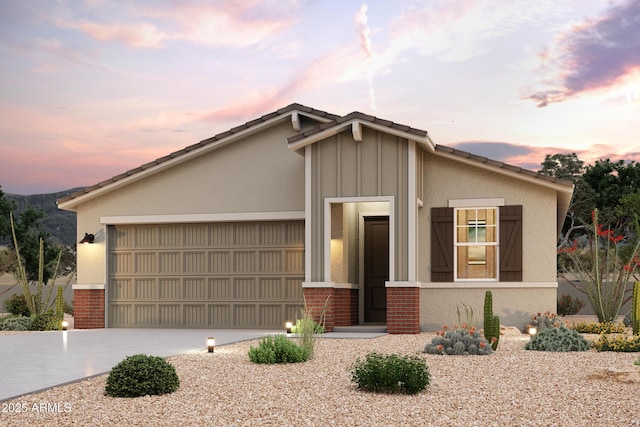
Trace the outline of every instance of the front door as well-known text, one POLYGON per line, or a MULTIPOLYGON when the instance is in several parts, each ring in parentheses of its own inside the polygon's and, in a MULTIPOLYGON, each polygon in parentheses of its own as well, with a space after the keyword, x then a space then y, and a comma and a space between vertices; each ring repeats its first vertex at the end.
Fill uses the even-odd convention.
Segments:
POLYGON ((364 243, 364 322, 386 323, 386 293, 385 282, 389 280, 389 222, 388 217, 365 217, 364 222, 365 226, 364 243))

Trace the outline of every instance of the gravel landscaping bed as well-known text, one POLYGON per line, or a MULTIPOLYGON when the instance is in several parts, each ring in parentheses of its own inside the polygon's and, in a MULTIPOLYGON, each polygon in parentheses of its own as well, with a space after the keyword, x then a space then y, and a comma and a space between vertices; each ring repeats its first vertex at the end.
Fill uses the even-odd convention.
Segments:
POLYGON ((0 425, 7 426, 65 425, 92 426, 197 426, 204 425, 227 426, 410 426, 417 425, 466 426, 617 426, 640 425, 639 384, 589 378, 596 371, 612 367, 620 368, 632 365, 639 353, 588 352, 556 353, 523 350, 527 336, 511 332, 502 337, 497 352, 489 356, 443 356, 422 354, 422 349, 434 336, 433 332, 414 335, 388 335, 374 339, 317 339, 315 359, 304 363, 284 365, 257 365, 250 362, 247 355, 250 345, 258 345, 256 340, 216 348, 212 355, 204 350, 167 359, 175 366, 181 382, 178 391, 169 395, 134 398, 113 398, 104 396, 105 375, 4 402, 0 425), (355 359, 370 352, 412 354, 418 352, 426 359, 432 380, 426 390, 416 395, 387 395, 358 391, 350 380, 349 367, 355 359), (5 412, 19 407, 25 412, 5 412))

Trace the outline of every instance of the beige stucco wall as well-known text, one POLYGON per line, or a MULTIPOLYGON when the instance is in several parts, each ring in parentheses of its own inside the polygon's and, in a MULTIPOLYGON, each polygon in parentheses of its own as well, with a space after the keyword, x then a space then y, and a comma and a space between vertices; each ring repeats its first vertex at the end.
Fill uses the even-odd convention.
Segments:
POLYGON ((420 295, 421 305, 420 317, 421 321, 420 326, 422 331, 434 331, 439 329, 444 325, 452 326, 458 323, 457 308, 459 308, 462 321, 466 321, 464 305, 472 308, 476 318, 478 327, 482 327, 483 319, 483 308, 486 289, 492 291, 493 305, 493 312, 500 317, 501 324, 507 326, 514 326, 522 331, 530 320, 530 314, 549 310, 555 313, 556 309, 556 288, 516 288, 495 286, 490 288, 458 289, 454 287, 446 289, 421 289, 420 295))
POLYGON ((472 305, 481 318, 485 291, 490 288, 494 295, 494 313, 500 315, 503 324, 524 327, 531 313, 541 311, 556 311, 556 284, 557 195, 554 190, 519 179, 430 154, 426 154, 424 168, 424 207, 418 209, 418 277, 422 285, 421 296, 421 329, 432 330, 444 324, 457 323, 456 305, 472 305), (523 205, 523 282, 513 285, 498 282, 484 283, 470 283, 458 282, 431 284, 430 261, 431 234, 430 211, 432 207, 447 207, 449 199, 469 199, 473 198, 503 198, 505 205, 523 205))
POLYGON ((296 133, 288 120, 261 132, 207 153, 111 192, 106 193, 79 205, 77 209, 78 240, 87 232, 97 235, 94 245, 82 245, 78 249, 78 284, 104 284, 106 279, 106 226, 100 223, 100 218, 106 216, 131 216, 232 213, 255 212, 304 212, 304 157, 288 149, 286 138, 296 133))

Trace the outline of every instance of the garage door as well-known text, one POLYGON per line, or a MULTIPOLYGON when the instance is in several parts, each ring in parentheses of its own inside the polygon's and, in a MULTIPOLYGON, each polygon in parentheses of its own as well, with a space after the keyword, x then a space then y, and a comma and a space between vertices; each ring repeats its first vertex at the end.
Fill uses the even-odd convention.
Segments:
POLYGON ((110 327, 213 328, 282 328, 285 321, 295 319, 302 304, 302 283, 304 276, 304 223, 300 221, 260 222, 142 225, 123 225, 109 226, 109 251, 108 322, 110 327))

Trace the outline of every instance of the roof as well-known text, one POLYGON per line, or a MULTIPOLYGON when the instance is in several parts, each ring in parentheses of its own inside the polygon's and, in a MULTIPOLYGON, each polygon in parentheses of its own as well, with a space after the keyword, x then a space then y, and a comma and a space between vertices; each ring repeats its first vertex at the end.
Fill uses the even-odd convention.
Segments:
POLYGON ((535 172, 521 167, 515 166, 509 164, 484 157, 450 147, 441 145, 437 145, 435 148, 436 152, 451 154, 455 156, 491 166, 505 170, 529 176, 533 178, 540 179, 559 185, 573 188, 573 182, 546 175, 539 172, 535 172))
POLYGON ((226 131, 174 152, 132 169, 91 186, 82 189, 57 200, 57 204, 59 205, 120 181, 126 178, 140 173, 144 171, 185 155, 195 150, 232 138, 242 132, 247 131, 258 126, 282 117, 294 112, 300 112, 316 118, 323 118, 329 121, 334 121, 340 118, 341 116, 324 111, 305 106, 297 103, 293 103, 268 114, 267 114, 226 131))
POLYGON ((204 150, 232 142, 238 137, 294 113, 301 113, 324 122, 288 138, 289 149, 296 150, 351 128, 354 133, 354 140, 361 136, 360 126, 364 125, 415 141, 434 154, 504 173, 551 187, 562 194, 561 203, 568 207, 573 189, 573 183, 522 168, 453 148, 434 144, 427 131, 382 119, 356 111, 344 116, 337 115, 296 103, 287 106, 182 149, 83 189, 57 200, 58 205, 77 199, 128 178, 143 174, 146 170, 159 168, 171 161, 180 159, 186 161, 190 153, 204 150))

